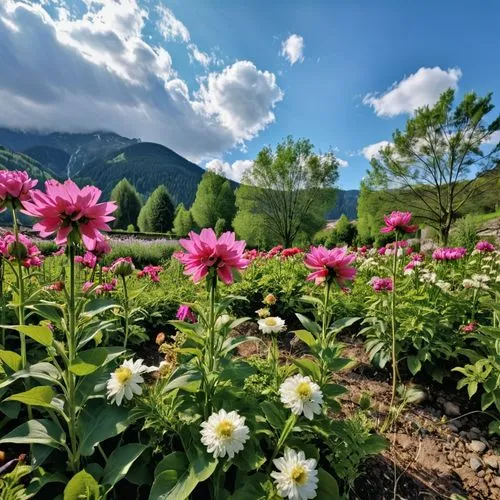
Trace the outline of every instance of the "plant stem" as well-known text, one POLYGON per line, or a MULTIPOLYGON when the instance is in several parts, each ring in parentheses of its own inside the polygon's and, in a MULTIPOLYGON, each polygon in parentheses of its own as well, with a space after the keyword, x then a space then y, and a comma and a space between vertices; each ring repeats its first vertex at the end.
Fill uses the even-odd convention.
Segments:
POLYGON ((321 347, 326 348, 327 329, 329 325, 328 310, 328 305, 331 286, 331 282, 328 278, 325 285, 323 311, 322 326, 322 330, 321 347))
POLYGON ((125 323, 124 327, 125 331, 124 347, 126 350, 127 346, 129 331, 129 303, 127 285, 125 276, 121 275, 122 283, 123 283, 124 295, 124 319, 125 323))
MULTIPOLYGON (((3 263, 3 258, 0 254, 0 302, 1 318, 0 320, 2 325, 5 325, 6 321, 5 301, 3 284, 4 282, 4 275, 5 269, 3 263)), ((1 344, 3 349, 6 349, 6 341, 5 330, 2 326, 1 331, 1 344)))
POLYGON ((216 363, 215 360, 215 295, 217 283, 217 277, 212 275, 209 285, 209 319, 208 323, 209 331, 209 339, 208 362, 208 366, 209 372, 214 371, 216 363))

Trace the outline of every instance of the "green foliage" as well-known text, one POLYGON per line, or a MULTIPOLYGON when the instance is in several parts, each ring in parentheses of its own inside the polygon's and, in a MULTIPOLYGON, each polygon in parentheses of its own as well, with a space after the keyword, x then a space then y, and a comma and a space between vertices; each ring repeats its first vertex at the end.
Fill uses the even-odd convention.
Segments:
POLYGON ((130 225, 135 225, 142 205, 139 195, 133 185, 128 180, 124 178, 114 187, 111 193, 111 200, 113 200, 117 203, 118 208, 114 213, 115 220, 112 222, 113 228, 125 229, 130 225))
POLYGON ((29 498, 28 494, 27 494, 23 478, 29 475, 32 471, 31 466, 25 465, 18 461, 15 467, 11 472, 4 473, 0 477, 0 498, 3 500, 25 500, 29 498))
POLYGON ((479 239, 477 235, 477 226, 472 215, 468 215, 465 217, 457 220, 455 223, 451 233, 451 242, 453 246, 457 246, 464 247, 471 251, 475 248, 474 247, 479 239))
POLYGON ((350 246, 353 244, 357 234, 356 226, 350 222, 348 218, 343 214, 337 222, 336 226, 330 232, 325 242, 328 247, 343 246, 347 245, 350 246))
POLYGON ((217 219, 214 229, 215 232, 218 236, 222 234, 226 228, 227 226, 226 220, 222 218, 218 218, 220 219, 217 219))
POLYGON ((154 232, 165 233, 172 228, 174 219, 174 207, 169 194, 165 186, 161 185, 153 192, 141 210, 138 219, 138 225, 141 231, 146 232, 154 232))
POLYGON ((177 206, 175 218, 173 224, 173 230, 177 237, 185 237, 192 230, 194 226, 194 222, 191 213, 191 211, 186 209, 182 203, 177 206))
POLYGON ((134 233, 135 232, 135 228, 134 224, 129 224, 126 229, 126 231, 130 233, 134 233))
POLYGON ((198 186, 195 200, 191 208, 191 213, 194 220, 200 228, 213 228, 219 219, 223 219, 229 223, 233 218, 235 214, 235 196, 229 181, 212 171, 207 171, 203 176, 198 186))
POLYGON ((159 240, 154 241, 131 239, 122 239, 114 242, 112 246, 112 250, 110 254, 104 256, 102 263, 105 265, 109 265, 115 260, 120 257, 126 257, 131 256, 137 268, 141 268, 147 265, 161 265, 170 261, 172 253, 178 248, 172 242, 159 240))

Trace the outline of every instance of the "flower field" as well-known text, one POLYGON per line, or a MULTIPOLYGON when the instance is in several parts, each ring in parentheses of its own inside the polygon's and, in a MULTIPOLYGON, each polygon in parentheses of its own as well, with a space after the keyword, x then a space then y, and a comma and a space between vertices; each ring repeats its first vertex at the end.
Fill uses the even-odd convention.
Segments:
POLYGON ((437 248, 421 253, 411 212, 391 212, 380 229, 393 240, 382 248, 274 248, 268 251, 251 250, 230 231, 218 235, 209 227, 180 240, 180 248, 160 261, 147 263, 133 254, 109 259, 114 249, 105 235, 117 205, 101 201, 99 189, 49 180, 41 190, 24 172, 0 171, 0 209, 12 211, 14 229, 0 236, 0 499, 59 498, 213 499, 217 500, 387 498, 380 476, 387 472, 390 495, 402 488, 404 498, 417 498, 422 487, 440 496, 460 498, 493 498, 500 493, 498 438, 500 434, 500 254, 491 242, 481 241, 473 248, 437 248), (441 471, 421 462, 440 478, 434 483, 419 476, 419 459, 433 443, 444 453, 441 471), (41 245, 21 233, 16 222, 19 212, 32 216, 39 236, 55 243, 54 252, 41 252, 41 245), (408 464, 398 462, 405 437, 408 449, 418 450, 408 464), (452 468, 463 470, 458 485, 451 483, 452 468), (413 483, 405 481, 413 470, 413 483))

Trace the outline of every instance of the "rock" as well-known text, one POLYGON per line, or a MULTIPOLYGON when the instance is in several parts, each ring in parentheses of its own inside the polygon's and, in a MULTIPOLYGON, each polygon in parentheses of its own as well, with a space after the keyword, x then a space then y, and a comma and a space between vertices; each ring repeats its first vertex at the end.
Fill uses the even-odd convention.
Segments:
POLYGON ((471 431, 470 430, 467 434, 468 439, 473 440, 478 440, 480 436, 478 433, 471 431))
POLYGON ((475 433, 479 435, 481 434, 481 430, 479 428, 475 427, 471 427, 470 431, 475 433))
POLYGON ((480 470, 477 474, 478 477, 483 478, 485 476, 485 472, 484 470, 480 470))
POLYGON ((494 481, 495 486, 499 487, 500 489, 500 476, 495 476, 494 481))
POLYGON ((448 401, 444 403, 443 407, 446 415, 450 417, 456 417, 460 416, 461 412, 460 411, 460 407, 456 404, 452 402, 448 401))
POLYGON ((452 424, 448 424, 448 429, 452 432, 457 433, 459 429, 454 425, 452 424))
POLYGON ((460 437, 465 438, 467 437, 468 433, 465 431, 460 431, 460 437))
POLYGON ((468 445, 468 447, 472 452, 477 453, 482 453, 486 450, 486 446, 482 441, 476 440, 472 440, 468 445))
POLYGON ((483 458, 484 462, 489 468, 494 469, 494 470, 498 468, 499 463, 498 462, 498 457, 494 455, 488 455, 483 458))
POLYGON ((480 440, 482 442, 489 448, 490 446, 488 441, 483 437, 481 437, 480 440))
POLYGON ((478 456, 474 456, 469 460, 470 466, 474 472, 477 472, 482 469, 483 465, 482 461, 481 460, 478 456))

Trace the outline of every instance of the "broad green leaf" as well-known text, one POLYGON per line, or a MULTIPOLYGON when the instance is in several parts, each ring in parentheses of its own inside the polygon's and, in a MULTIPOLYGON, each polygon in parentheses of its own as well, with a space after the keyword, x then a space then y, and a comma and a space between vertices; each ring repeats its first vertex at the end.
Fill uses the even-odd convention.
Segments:
POLYGON ((92 373, 102 366, 107 356, 107 350, 103 347, 98 347, 84 351, 81 351, 73 362, 70 367, 70 371, 79 376, 84 376, 92 373))
POLYGON ((325 469, 320 468, 318 470, 318 480, 319 478, 317 493, 316 497, 319 499, 340 500, 340 496, 339 491, 338 484, 334 477, 324 470, 325 469))
POLYGON ((162 391, 169 392, 175 389, 182 389, 188 392, 197 392, 199 388, 201 381, 202 376, 200 372, 195 370, 190 370, 175 378, 171 378, 169 382, 162 391))
POLYGON ((309 331, 305 330, 298 330, 293 332, 297 337, 310 347, 314 345, 316 343, 316 339, 314 337, 309 331))
POLYGON ((260 404, 260 409, 262 409, 267 420, 271 426, 277 429, 283 429, 286 419, 282 409, 277 407, 277 405, 269 401, 265 401, 260 404))
POLYGON ((172 452, 161 460, 156 467, 154 472, 156 476, 167 470, 175 469, 173 470, 183 471, 189 467, 189 461, 185 453, 181 452, 172 452))
POLYGON ((328 360, 328 368, 332 371, 338 371, 344 368, 351 362, 349 359, 345 358, 333 358, 328 360))
POLYGON ((21 393, 14 394, 5 400, 8 401, 17 401, 24 404, 32 406, 38 406, 50 408, 52 407, 51 402, 55 394, 52 388, 48 386, 39 386, 30 389, 21 393))
POLYGON ((36 470, 37 476, 32 478, 32 479, 26 490, 27 495, 34 496, 39 493, 42 488, 48 484, 52 483, 56 483, 67 484, 67 478, 64 473, 60 472, 50 473, 45 472, 43 469, 38 467, 36 470))
POLYGON ((50 420, 44 419, 38 420, 30 420, 22 424, 0 439, 0 443, 33 444, 41 444, 53 447, 54 448, 60 448, 65 441, 65 436, 62 430, 50 420))
POLYGON ((13 351, 0 350, 0 362, 8 366, 12 371, 16 371, 20 369, 22 361, 22 359, 20 355, 13 351))
POLYGON ((314 360, 307 358, 301 358, 299 359, 293 359, 293 363, 299 368, 303 375, 311 377, 315 381, 319 380, 321 376, 320 368, 318 364, 314 360))
POLYGON ((363 318, 360 317, 345 317, 337 320, 333 322, 330 326, 330 330, 333 331, 339 331, 350 326, 359 321, 363 318))
POLYGON ((57 368, 51 364, 46 362, 41 362, 30 366, 24 370, 18 370, 9 377, 0 382, 0 389, 8 386, 16 380, 30 377, 39 380, 49 382, 56 385, 61 377, 61 375, 57 368))
POLYGON ((51 303, 43 303, 41 304, 30 305, 26 307, 34 311, 43 318, 56 323, 60 321, 63 316, 62 310, 60 305, 51 303))
POLYGON ((85 306, 83 313, 86 317, 90 318, 102 313, 110 309, 120 307, 120 304, 113 300, 104 298, 98 298, 100 299, 95 299, 88 302, 85 306))
POLYGON ((88 473, 84 469, 70 479, 64 490, 64 500, 99 500, 100 497, 99 492, 99 486, 96 480, 88 473))
POLYGON ((325 385, 322 389, 322 391, 327 397, 334 398, 346 393, 348 391, 347 390, 344 386, 337 384, 330 383, 325 385))
POLYGON ((122 479, 126 476, 130 468, 134 462, 143 452, 148 446, 137 443, 131 443, 115 449, 109 457, 105 467, 102 482, 103 484, 107 485, 111 488, 122 479))
POLYGON ((416 356, 408 356, 407 360, 407 364, 410 371, 414 376, 417 373, 421 370, 421 363, 418 357, 416 356))
POLYGON ((12 329, 25 334, 26 335, 42 345, 47 346, 51 346, 53 341, 53 335, 51 330, 47 326, 39 325, 38 326, 32 325, 7 325, 3 326, 0 326, 2 328, 12 329))
POLYGON ((319 334, 321 331, 321 327, 315 322, 311 320, 302 314, 296 313, 296 315, 299 320, 306 330, 314 334, 319 334))

